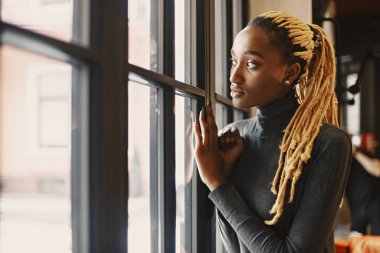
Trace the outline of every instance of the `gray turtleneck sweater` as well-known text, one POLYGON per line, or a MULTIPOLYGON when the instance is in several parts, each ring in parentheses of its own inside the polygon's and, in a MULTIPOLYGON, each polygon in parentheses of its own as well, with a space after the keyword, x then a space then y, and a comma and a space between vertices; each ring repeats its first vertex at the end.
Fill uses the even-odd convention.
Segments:
POLYGON ((284 130, 298 107, 293 91, 287 96, 280 100, 265 106, 258 107, 257 116, 251 119, 235 122, 226 127, 237 127, 245 141, 244 151, 233 171, 229 182, 217 188, 208 195, 218 209, 218 218, 219 228, 225 248, 229 253, 264 252, 272 253, 283 252, 299 252, 303 253, 324 252, 334 252, 334 220, 341 201, 348 177, 351 158, 351 143, 348 135, 337 127, 327 124, 323 125, 314 143, 311 158, 303 168, 302 174, 296 186, 294 201, 290 204, 285 204, 284 211, 278 223, 272 226, 265 225, 263 220, 269 220, 272 216, 268 213, 275 201, 275 195, 269 190, 277 169, 281 142, 284 130))

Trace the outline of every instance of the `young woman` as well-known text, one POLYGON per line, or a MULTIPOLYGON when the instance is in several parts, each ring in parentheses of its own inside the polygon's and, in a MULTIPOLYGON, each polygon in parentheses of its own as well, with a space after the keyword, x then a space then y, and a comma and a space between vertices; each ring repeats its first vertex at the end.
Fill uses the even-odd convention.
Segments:
POLYGON ((257 114, 254 118, 236 122, 224 128, 219 138, 211 107, 206 108, 207 118, 201 112, 200 123, 194 125, 197 142, 195 149, 196 160, 201 178, 211 191, 209 197, 218 209, 218 222, 224 245, 228 252, 334 252, 334 221, 346 185, 351 158, 351 144, 348 135, 337 127, 337 101, 334 94, 335 64, 333 47, 320 27, 315 25, 308 25, 294 16, 284 12, 269 12, 261 15, 252 21, 235 38, 232 50, 232 67, 230 75, 232 100, 235 107, 242 108, 257 106, 257 114))

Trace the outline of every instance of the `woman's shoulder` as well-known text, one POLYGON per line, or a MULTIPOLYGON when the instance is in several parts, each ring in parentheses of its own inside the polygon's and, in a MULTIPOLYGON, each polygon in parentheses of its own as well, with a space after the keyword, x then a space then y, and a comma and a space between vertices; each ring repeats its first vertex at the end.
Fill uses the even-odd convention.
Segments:
POLYGON ((329 145, 338 146, 342 147, 342 145, 346 146, 350 146, 351 145, 351 141, 349 136, 347 132, 344 130, 334 125, 326 123, 323 123, 323 124, 320 129, 320 131, 316 139, 316 143, 318 143, 324 145, 329 145))

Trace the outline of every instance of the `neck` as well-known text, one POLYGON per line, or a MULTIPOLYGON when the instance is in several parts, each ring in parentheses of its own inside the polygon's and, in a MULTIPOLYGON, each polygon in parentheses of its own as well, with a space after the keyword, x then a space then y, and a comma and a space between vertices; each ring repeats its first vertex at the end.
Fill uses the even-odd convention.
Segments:
POLYGON ((268 129, 268 128, 281 130, 285 129, 288 124, 293 116, 298 107, 298 103, 295 96, 295 92, 292 88, 292 90, 282 98, 265 106, 261 106, 257 107, 257 116, 259 124, 261 125, 263 129, 268 129))

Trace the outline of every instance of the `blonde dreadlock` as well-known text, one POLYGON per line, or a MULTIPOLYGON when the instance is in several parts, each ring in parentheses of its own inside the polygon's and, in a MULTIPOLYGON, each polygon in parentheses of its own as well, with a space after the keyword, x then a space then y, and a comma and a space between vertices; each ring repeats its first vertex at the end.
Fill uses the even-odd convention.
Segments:
POLYGON ((297 18, 285 12, 276 12, 272 11, 260 15, 261 18, 268 19, 279 29, 284 28, 287 32, 293 49, 292 53, 295 59, 301 59, 304 65, 298 80, 296 88, 296 95, 300 105, 285 130, 280 149, 280 154, 277 171, 272 184, 271 190, 277 197, 275 203, 269 212, 276 215, 270 220, 264 222, 268 225, 276 224, 283 212, 288 183, 291 183, 289 203, 293 201, 296 184, 302 173, 303 164, 306 164, 310 160, 313 144, 319 132, 323 122, 338 125, 337 112, 337 100, 334 93, 335 71, 335 61, 334 50, 324 31, 318 25, 309 25, 297 18))

